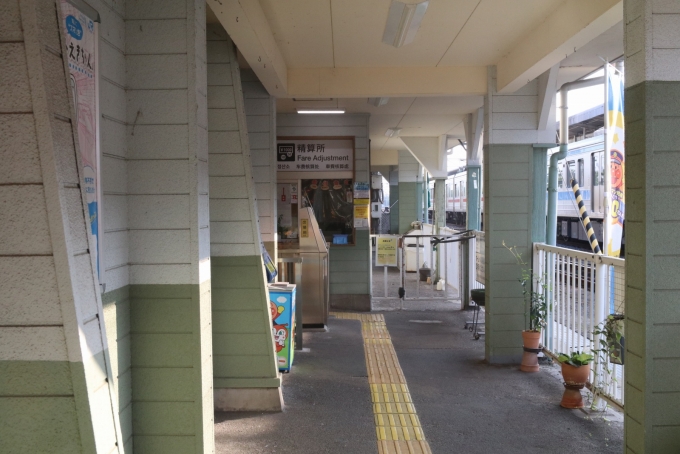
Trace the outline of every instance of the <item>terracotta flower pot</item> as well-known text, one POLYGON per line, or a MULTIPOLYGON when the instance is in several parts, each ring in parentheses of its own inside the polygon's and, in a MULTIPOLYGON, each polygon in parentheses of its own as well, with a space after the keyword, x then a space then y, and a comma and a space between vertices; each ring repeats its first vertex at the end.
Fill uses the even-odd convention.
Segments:
POLYGON ((537 351, 527 351, 526 349, 538 350, 541 337, 541 331, 523 331, 522 334, 524 350, 520 370, 526 372, 537 372, 539 369, 537 351))
POLYGON ((562 373, 564 380, 565 391, 560 405, 565 408, 575 409, 584 407, 583 399, 580 390, 585 386, 590 374, 590 364, 578 367, 572 366, 565 363, 561 363, 562 373))

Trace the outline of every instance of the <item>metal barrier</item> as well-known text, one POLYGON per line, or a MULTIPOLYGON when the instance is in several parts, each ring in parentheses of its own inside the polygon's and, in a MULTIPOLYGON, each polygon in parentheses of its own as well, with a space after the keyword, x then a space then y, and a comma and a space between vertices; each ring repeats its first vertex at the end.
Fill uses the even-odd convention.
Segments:
MULTIPOLYGON (((547 351, 552 354, 565 353, 576 351, 592 352, 595 345, 601 345, 599 335, 594 333, 596 327, 611 314, 615 313, 624 315, 625 262, 626 260, 537 243, 534 247, 533 267, 534 273, 545 278, 547 301, 553 302, 548 311, 548 325, 544 333, 544 344, 547 351)), ((624 366, 610 363, 607 367, 602 361, 596 361, 592 367, 590 381, 605 398, 616 405, 623 407, 624 399, 624 366)))
MULTIPOLYGON (((423 224, 421 230, 423 234, 395 235, 371 235, 373 242, 380 238, 398 238, 399 244, 398 256, 399 278, 399 294, 390 295, 388 285, 388 267, 384 268, 382 285, 378 282, 372 280, 372 298, 377 299, 390 299, 401 297, 405 300, 447 300, 458 299, 464 294, 469 292, 469 285, 463 281, 461 271, 466 270, 463 249, 467 249, 468 243, 474 236, 472 232, 466 231, 460 232, 446 228, 440 229, 441 234, 432 234, 433 226, 428 224, 423 224), (422 282, 419 275, 424 262, 432 276, 427 284, 422 282), (406 279, 406 272, 416 272, 414 286, 413 279, 406 279), (435 290, 440 280, 442 281, 439 289, 435 290)), ((376 249, 375 261, 378 263, 376 249)))

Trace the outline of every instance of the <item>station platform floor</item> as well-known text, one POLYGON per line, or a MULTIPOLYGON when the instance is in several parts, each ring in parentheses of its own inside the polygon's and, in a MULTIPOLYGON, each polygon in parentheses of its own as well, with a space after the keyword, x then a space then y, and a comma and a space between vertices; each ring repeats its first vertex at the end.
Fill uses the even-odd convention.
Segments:
POLYGON ((285 411, 281 413, 215 413, 216 453, 420 453, 569 453, 573 452, 622 453, 623 423, 620 415, 609 412, 605 421, 602 413, 562 409, 559 404, 563 390, 557 365, 543 365, 537 374, 520 373, 518 366, 492 366, 484 362, 484 340, 475 341, 463 326, 470 313, 460 312, 393 311, 367 314, 338 313, 330 318, 327 332, 304 333, 304 352, 298 352, 291 372, 283 375, 285 411), (379 382, 395 384, 383 387, 379 382))

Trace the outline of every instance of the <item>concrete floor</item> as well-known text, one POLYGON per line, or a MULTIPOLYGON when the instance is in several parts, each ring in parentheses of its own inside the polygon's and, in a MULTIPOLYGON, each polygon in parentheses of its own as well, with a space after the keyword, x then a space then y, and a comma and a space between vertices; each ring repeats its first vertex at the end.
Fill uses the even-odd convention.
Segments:
MULTIPOLYGON (((605 453, 622 453, 623 424, 619 415, 614 415, 608 423, 600 416, 588 415, 582 411, 561 409, 559 403, 563 389, 556 373, 558 366, 545 366, 536 374, 521 373, 516 366, 489 366, 483 362, 484 342, 471 340, 469 332, 463 329, 464 321, 470 315, 460 312, 400 312, 384 313, 386 322, 426 437, 434 453, 570 453, 574 452, 605 453), (443 323, 416 323, 412 320, 438 320, 443 323)), ((292 372, 283 376, 286 410, 282 413, 217 413, 215 429, 217 453, 377 453, 376 437, 359 321, 330 318, 328 332, 305 333, 305 347, 310 351, 297 354, 292 372)))

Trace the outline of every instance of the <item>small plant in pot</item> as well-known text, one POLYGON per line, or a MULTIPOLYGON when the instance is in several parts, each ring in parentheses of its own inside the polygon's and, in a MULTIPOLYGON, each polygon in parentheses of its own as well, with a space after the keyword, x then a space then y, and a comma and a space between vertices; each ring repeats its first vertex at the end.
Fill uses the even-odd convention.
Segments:
POLYGON ((560 405, 565 408, 575 409, 584 407, 583 399, 580 391, 586 384, 590 375, 591 363, 594 358, 591 354, 576 351, 568 355, 561 352, 557 358, 561 366, 565 389, 560 405))
POLYGON ((528 329, 522 331, 523 347, 524 351, 520 369, 525 372, 537 372, 539 369, 538 358, 538 353, 542 351, 540 344, 542 329, 547 325, 547 315, 549 307, 546 297, 548 287, 547 286, 545 276, 541 276, 534 273, 517 250, 516 246, 508 247, 503 241, 503 246, 507 248, 514 257, 521 269, 521 276, 519 280, 526 305, 526 313, 528 316, 528 329))

